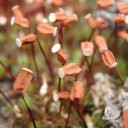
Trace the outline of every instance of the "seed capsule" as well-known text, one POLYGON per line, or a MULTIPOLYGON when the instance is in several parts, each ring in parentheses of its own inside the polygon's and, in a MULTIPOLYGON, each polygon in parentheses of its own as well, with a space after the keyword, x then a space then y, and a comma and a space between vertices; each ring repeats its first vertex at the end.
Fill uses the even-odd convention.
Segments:
POLYGON ((115 23, 124 23, 125 19, 125 16, 123 15, 117 15, 114 19, 115 23))
POLYGON ((73 15, 69 17, 68 17, 61 22, 63 26, 65 26, 75 22, 79 19, 78 18, 76 14, 73 15))
POLYGON ((49 16, 49 20, 50 22, 61 21, 65 19, 66 19, 65 13, 62 11, 61 11, 54 13, 50 13, 49 16))
POLYGON ((118 36, 128 41, 128 33, 124 32, 125 31, 120 31, 119 33, 118 31, 118 36))
POLYGON ((87 56, 91 56, 93 54, 94 48, 94 44, 92 42, 84 41, 86 42, 82 42, 81 45, 81 50, 82 50, 84 55, 87 56))
POLYGON ((123 128, 128 128, 128 108, 124 108, 123 110, 122 117, 123 124, 123 128))
POLYGON ((105 65, 110 68, 113 68, 117 66, 117 61, 116 63, 115 58, 113 54, 110 50, 106 50, 108 51, 104 51, 101 56, 102 56, 102 59, 105 65))
POLYGON ((20 5, 14 5, 16 6, 12 7, 12 10, 14 17, 19 18, 23 18, 24 17, 22 12, 19 6, 20 5))
POLYGON ((44 35, 53 34, 51 35, 56 36, 57 32, 57 27, 52 26, 52 25, 45 24, 41 23, 43 24, 39 24, 37 27, 38 32, 44 35))
POLYGON ((54 5, 55 6, 62 6, 63 5, 63 1, 61 0, 47 0, 47 3, 50 4, 54 5))
POLYGON ((57 59, 63 64, 67 63, 68 61, 68 57, 69 59, 68 53, 66 52, 62 49, 60 44, 56 44, 52 47, 52 51, 51 49, 52 53, 56 53, 57 55, 57 59))
POLYGON ((128 3, 124 2, 118 2, 117 6, 118 12, 124 14, 128 14, 128 3))
POLYGON ((114 0, 98 0, 97 3, 98 7, 104 9, 115 4, 114 0))
POLYGON ((12 17, 11 20, 11 25, 12 25, 16 24, 22 26, 20 27, 28 28, 30 26, 29 23, 28 19, 24 18, 22 18, 12 17))
POLYGON ((69 92, 65 91, 61 92, 54 91, 53 94, 53 99, 56 103, 58 100, 69 100, 70 99, 70 95, 69 92))
POLYGON ((84 87, 82 82, 78 81, 76 82, 74 82, 73 85, 70 96, 70 99, 73 101, 78 100, 78 101, 83 99, 85 91, 84 87))
POLYGON ((108 47, 106 42, 103 36, 97 35, 95 38, 95 42, 97 47, 98 47, 100 53, 102 53, 107 50, 108 50, 108 47))
POLYGON ((21 72, 20 72, 16 78, 16 79, 13 85, 13 88, 16 93, 26 92, 31 82, 32 78, 32 76, 33 72, 30 70, 26 68, 22 68, 21 72))
POLYGON ((34 43, 34 42, 36 39, 36 35, 34 34, 30 34, 23 37, 19 38, 16 38, 16 42, 18 46, 18 47, 22 47, 22 45, 25 45, 34 43))
POLYGON ((75 75, 81 72, 81 68, 79 67, 80 66, 74 63, 70 63, 68 64, 67 64, 62 67, 58 69, 58 74, 60 78, 63 78, 65 76, 75 75))
POLYGON ((86 15, 85 18, 88 24, 92 29, 96 29, 97 28, 97 24, 95 20, 90 13, 86 15))

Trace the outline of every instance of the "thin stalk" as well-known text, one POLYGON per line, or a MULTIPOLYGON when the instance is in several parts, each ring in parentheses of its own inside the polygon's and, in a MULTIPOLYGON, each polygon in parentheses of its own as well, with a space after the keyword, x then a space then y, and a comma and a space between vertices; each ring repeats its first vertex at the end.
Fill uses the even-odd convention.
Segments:
POLYGON ((15 79, 14 75, 13 75, 3 63, 0 59, 0 64, 4 69, 10 76, 12 79, 15 79))
POLYGON ((90 34, 87 40, 90 41, 91 41, 96 29, 92 29, 90 34))
POLYGON ((58 32, 58 40, 61 45, 62 48, 63 46, 63 26, 64 25, 60 24, 58 32))
POLYGON ((61 78, 59 76, 58 85, 58 92, 62 91, 61 90, 61 78))
POLYGON ((84 124, 84 128, 88 128, 87 124, 81 114, 79 109, 79 105, 78 101, 74 102, 75 106, 74 104, 76 110, 79 117, 83 123, 84 124))
POLYGON ((95 47, 93 55, 91 59, 90 69, 91 67, 91 70, 94 62, 94 61, 96 53, 96 49, 95 47))
POLYGON ((32 57, 36 71, 36 73, 39 85, 41 84, 40 81, 40 77, 37 65, 35 55, 35 49, 33 43, 31 46, 32 57))
POLYGON ((71 112, 72 105, 72 101, 70 101, 69 107, 68 111, 69 109, 68 114, 68 116, 66 121, 65 128, 69 127, 68 126, 69 120, 70 120, 71 112))
POLYGON ((114 31, 112 31, 107 40, 107 42, 108 44, 111 40, 114 33, 114 31))
POLYGON ((115 73, 119 79, 122 85, 124 85, 124 82, 123 81, 116 68, 113 69, 115 73))
POLYGON ((13 106, 13 105, 8 98, 3 92, 4 91, 0 90, 0 93, 4 98, 10 105, 12 108, 13 106))
POLYGON ((47 64, 49 70, 50 76, 53 82, 54 82, 54 75, 53 70, 50 64, 49 60, 46 55, 43 49, 39 40, 37 39, 38 44, 40 48, 42 54, 43 54, 45 61, 47 64))
POLYGON ((33 115, 31 110, 27 104, 26 100, 25 99, 23 94, 21 92, 21 97, 23 100, 25 104, 27 109, 32 122, 34 128, 37 128, 33 115))

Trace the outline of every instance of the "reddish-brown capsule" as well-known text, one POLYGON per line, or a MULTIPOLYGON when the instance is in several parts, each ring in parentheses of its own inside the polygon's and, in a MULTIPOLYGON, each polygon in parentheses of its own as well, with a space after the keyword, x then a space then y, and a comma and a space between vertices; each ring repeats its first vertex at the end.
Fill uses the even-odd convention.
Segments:
POLYGON ((54 91, 53 94, 53 99, 54 101, 63 100, 69 100, 70 99, 70 95, 69 92, 65 91, 61 92, 54 91))
POLYGON ((108 50, 108 47, 104 37, 99 35, 98 34, 95 38, 95 42, 97 47, 98 47, 100 53, 102 53, 107 50, 108 50))
POLYGON ((123 128, 128 128, 128 108, 124 108, 123 111, 122 116, 123 128))
POLYGON ((117 61, 116 63, 115 58, 113 54, 110 50, 107 50, 105 51, 101 54, 102 58, 103 61, 106 66, 110 68, 113 68, 117 66, 117 61))
POLYGON ((98 7, 104 9, 115 4, 114 0, 97 0, 97 3, 98 7))
POLYGON ((120 31, 119 33, 118 31, 118 36, 128 41, 128 33, 124 32, 125 31, 120 31))
POLYGON ((46 35, 53 34, 51 35, 56 36, 57 32, 57 27, 54 27, 54 26, 42 23, 43 24, 39 24, 37 27, 38 32, 44 35, 46 35))
POLYGON ((97 28, 97 24, 95 20, 90 13, 86 15, 85 18, 88 24, 92 29, 96 29, 97 28))
POLYGON ((34 43, 34 42, 36 39, 36 35, 31 33, 31 34, 24 36, 20 38, 16 38, 16 42, 18 46, 18 47, 22 47, 22 45, 25 45, 34 43))
POLYGON ((53 46, 51 51, 53 52, 51 53, 56 53, 57 55, 57 59, 63 64, 64 64, 68 62, 68 57, 69 59, 68 53, 66 52, 62 49, 60 44, 58 44, 60 43, 56 44, 53 46))
POLYGON ((26 92, 31 82, 32 78, 32 76, 33 72, 30 70, 26 68, 22 68, 21 72, 20 72, 16 78, 16 79, 13 85, 13 88, 16 93, 21 93, 26 92))
POLYGON ((124 23, 125 21, 125 16, 123 15, 117 15, 114 19, 115 23, 124 23))
POLYGON ((76 14, 71 15, 73 16, 68 17, 61 22, 63 26, 65 26, 75 22, 77 22, 78 18, 76 14))
POLYGON ((59 11, 55 13, 50 13, 49 16, 49 21, 52 22, 60 21, 60 22, 64 20, 65 18, 66 20, 66 16, 64 12, 63 11, 59 11))
POLYGON ((96 22, 97 26, 101 29, 107 28, 108 27, 108 23, 101 18, 99 16, 96 20, 96 22))
POLYGON ((47 0, 47 3, 50 4, 54 5, 55 6, 62 6, 63 5, 63 1, 61 0, 47 0))
POLYGON ((20 27, 28 28, 29 26, 29 20, 25 18, 21 17, 23 18, 12 17, 11 20, 11 25, 12 25, 16 24, 22 26, 20 27))
POLYGON ((22 12, 19 6, 20 5, 14 5, 16 6, 12 7, 12 10, 14 17, 19 18, 23 18, 24 17, 22 12))
POLYGON ((81 68, 79 67, 80 66, 74 63, 70 63, 68 64, 67 64, 58 69, 58 74, 60 78, 63 78, 65 76, 75 75, 81 72, 81 68))
POLYGON ((85 92, 85 90, 82 82, 78 81, 76 82, 74 82, 73 85, 70 96, 70 99, 73 101, 78 100, 78 101, 83 99, 85 92))
POLYGON ((91 56, 93 54, 94 50, 94 44, 93 43, 88 41, 85 41, 81 43, 81 50, 82 50, 84 55, 87 56, 91 56))
POLYGON ((128 14, 128 3, 124 2, 118 2, 117 6, 118 12, 124 14, 128 14))

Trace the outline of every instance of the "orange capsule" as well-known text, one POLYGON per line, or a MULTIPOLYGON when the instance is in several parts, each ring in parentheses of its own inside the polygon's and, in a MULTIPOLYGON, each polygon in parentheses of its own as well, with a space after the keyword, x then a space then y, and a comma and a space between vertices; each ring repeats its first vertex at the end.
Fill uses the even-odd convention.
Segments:
POLYGON ((62 6, 63 4, 63 0, 47 0, 47 3, 50 4, 54 5, 55 6, 62 6))
POLYGON ((96 29, 97 28, 97 24, 95 20, 90 13, 86 15, 85 18, 88 24, 91 28, 96 29))
POLYGON ((104 9, 115 4, 114 0, 97 0, 97 3, 98 7, 104 9))
POLYGON ((108 47, 104 37, 99 35, 98 34, 95 38, 95 42, 97 47, 98 47, 100 53, 102 53, 107 50, 108 50, 108 47))
POLYGON ((63 63, 61 64, 64 64, 68 62, 68 57, 69 59, 68 53, 66 52, 62 49, 60 44, 58 44, 60 43, 56 44, 53 46, 51 51, 53 52, 51 53, 56 53, 57 55, 57 59, 61 62, 63 63))
POLYGON ((124 23, 125 21, 125 16, 123 15, 117 15, 114 19, 115 23, 124 23))
POLYGON ((24 18, 22 18, 12 17, 11 20, 11 25, 12 25, 16 24, 22 26, 20 27, 28 28, 29 27, 29 23, 28 19, 24 18))
POLYGON ((18 47, 22 47, 22 45, 25 45, 34 43, 34 42, 36 39, 36 35, 31 33, 31 34, 25 36, 20 38, 16 38, 16 42, 18 46, 18 47))
POLYGON ((14 80, 13 88, 16 93, 21 93, 26 92, 31 82, 32 78, 32 76, 33 72, 30 70, 26 68, 22 68, 21 72, 20 72, 16 78, 15 82, 14 80))
POLYGON ((58 74, 60 78, 63 78, 65 76, 75 75, 81 72, 81 68, 79 67, 80 66, 74 63, 70 63, 68 64, 67 64, 58 69, 58 74))
POLYGON ((107 50, 105 51, 101 54, 102 58, 103 61, 106 66, 110 68, 113 68, 117 66, 117 61, 116 63, 115 58, 113 54, 110 50, 107 50))
POLYGON ((48 18, 50 22, 62 21, 62 20, 66 19, 66 16, 64 12, 63 11, 59 11, 55 13, 50 13, 49 16, 49 18, 48 18))
POLYGON ((43 24, 39 24, 37 27, 38 32, 44 35, 46 35, 53 34, 51 35, 56 36, 57 32, 57 27, 54 27, 54 26, 42 23, 43 24))
POLYGON ((124 108, 123 111, 122 116, 123 128, 128 128, 128 108, 124 108))
POLYGON ((76 82, 74 82, 73 85, 70 96, 70 99, 73 101, 78 100, 78 101, 83 99, 85 92, 85 90, 82 82, 78 81, 76 82))
POLYGON ((65 91, 61 92, 54 91, 53 94, 53 99, 54 101, 63 100, 69 100, 70 99, 70 95, 69 92, 65 91))
POLYGON ((94 48, 94 44, 92 42, 86 41, 84 42, 82 42, 81 45, 81 50, 82 50, 84 55, 87 56, 91 56, 93 54, 94 48))
POLYGON ((119 13, 128 14, 128 3, 124 2, 118 2, 117 4, 117 8, 119 13))
POLYGON ((128 41, 128 33, 124 32, 125 31, 120 31, 119 33, 118 31, 118 36, 128 41))
POLYGON ((68 17, 61 22, 63 26, 65 26, 75 22, 79 19, 78 18, 76 14, 73 15, 69 17, 68 17))
POLYGON ((20 5, 14 5, 16 6, 12 7, 12 10, 14 17, 19 18, 23 18, 24 17, 22 12, 19 6, 20 5))
POLYGON ((107 28, 108 27, 108 23, 103 20, 102 18, 98 17, 96 20, 96 22, 97 26, 101 29, 107 28))

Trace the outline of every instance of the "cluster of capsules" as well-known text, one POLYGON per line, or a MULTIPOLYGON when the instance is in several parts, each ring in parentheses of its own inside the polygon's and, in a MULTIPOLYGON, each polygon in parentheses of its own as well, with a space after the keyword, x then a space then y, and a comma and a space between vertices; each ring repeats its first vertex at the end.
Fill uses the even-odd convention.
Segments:
MULTIPOLYGON (((74 76, 76 77, 82 70, 81 68, 78 64, 74 63, 69 63, 68 60, 69 57, 67 52, 63 49, 62 32, 63 28, 72 23, 76 22, 78 19, 77 15, 75 14, 68 16, 65 14, 64 10, 60 10, 54 13, 50 13, 48 17, 49 22, 41 23, 37 25, 36 31, 41 34, 44 35, 49 35, 58 36, 58 43, 57 43, 52 47, 51 52, 56 54, 58 60, 62 65, 63 66, 58 69, 58 74, 61 79, 65 77, 66 76, 74 76), (56 23, 54 22, 58 22, 60 25, 59 30, 56 26, 49 24, 52 23, 56 23)), ((88 57, 95 54, 96 48, 97 48, 101 55, 103 61, 106 66, 110 68, 114 68, 118 65, 113 54, 108 48, 108 46, 104 37, 101 32, 108 27, 109 25, 110 24, 101 17, 96 18, 96 20, 91 14, 87 14, 85 18, 88 24, 92 29, 92 36, 97 29, 99 32, 99 34, 95 36, 95 40, 93 41, 91 37, 81 43, 81 49, 84 55, 84 57, 88 57)), ((63 100, 69 100, 73 103, 77 101, 77 102, 83 99, 85 92, 85 87, 84 87, 82 82, 79 81, 78 82, 76 78, 74 83, 72 87, 71 92, 65 91, 61 91, 61 89, 57 89, 59 90, 53 92, 53 97, 54 101, 63 100)), ((18 75, 14 83, 14 90, 19 93, 24 92, 26 92, 29 86, 32 79, 32 71, 26 68, 22 68, 22 70, 18 75)), ((20 9, 21 8, 17 5, 12 8, 13 14, 14 15, 11 19, 11 25, 15 24, 28 29, 32 26, 30 26, 30 21, 26 18, 24 16, 20 9)), ((126 15, 128 12, 128 5, 124 2, 118 2, 117 5, 117 9, 120 14, 115 16, 113 19, 115 23, 116 24, 128 23, 128 18, 126 15)), ((15 39, 18 46, 19 47, 21 47, 25 45, 32 45, 35 41, 39 42, 38 41, 36 33, 30 33, 26 35, 15 39)), ((97 4, 100 9, 105 9, 115 4, 115 0, 97 0, 97 4)), ((128 38, 127 33, 124 31, 119 31, 113 30, 115 31, 117 36, 121 37, 127 40, 128 38)), ((45 56, 47 61, 49 61, 47 56, 45 56)))

